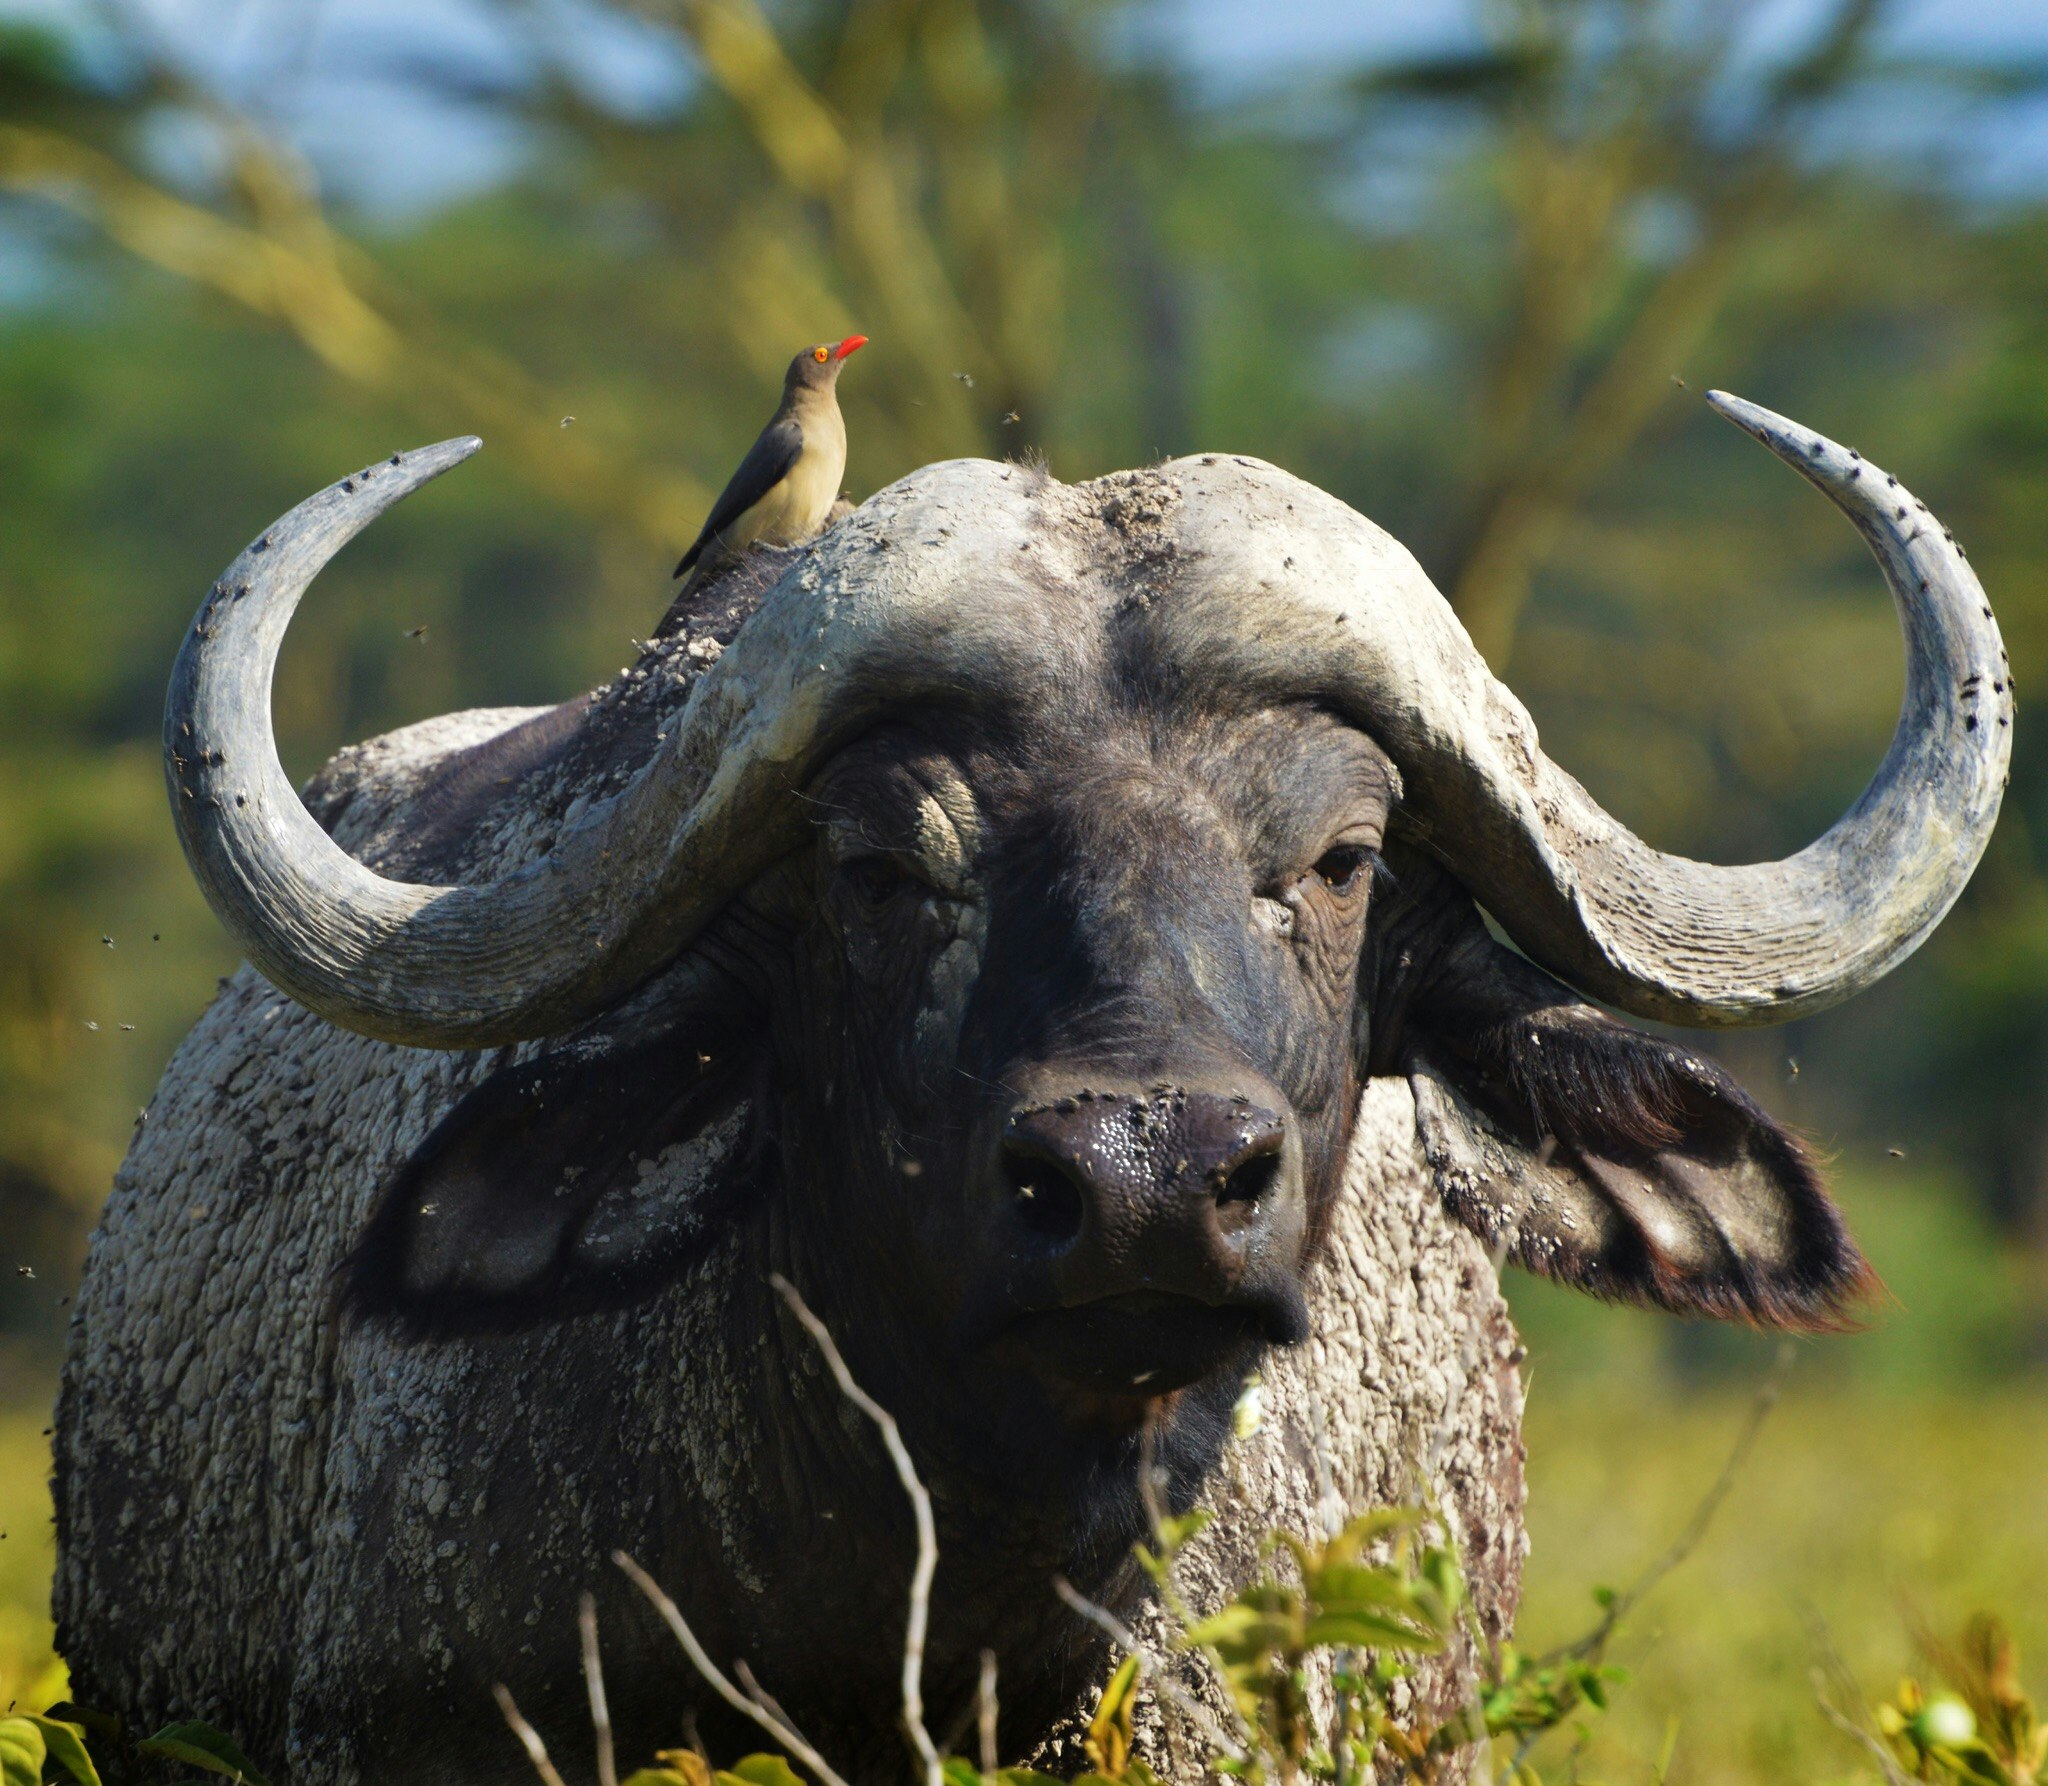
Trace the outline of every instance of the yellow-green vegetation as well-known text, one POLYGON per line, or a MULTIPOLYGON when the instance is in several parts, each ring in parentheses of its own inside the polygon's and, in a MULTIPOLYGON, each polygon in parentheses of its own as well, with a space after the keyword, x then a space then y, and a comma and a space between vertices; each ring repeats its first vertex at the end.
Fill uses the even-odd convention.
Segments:
MULTIPOLYGON (((1696 1785, 1873 1777, 1873 1765, 1819 1713, 1812 1674, 1831 1648, 1868 1696, 1891 1694, 1903 1671, 1929 1672, 1913 1651, 1913 1627, 1952 1632, 1979 1609, 2004 1616, 2040 1690, 2048 1686, 2048 1382, 2013 1365, 2009 1345, 2028 1291, 2018 1264, 1951 1178, 1883 1155, 1884 1165, 1843 1159, 1834 1175, 1840 1202, 1888 1289, 1866 1332, 1801 1342, 1784 1391, 1701 1544, 1626 1620, 1608 1655, 1633 1673, 1583 1756, 1586 1779, 1647 1780, 1670 1742, 1670 1779, 1696 1785)), ((1763 1335, 1608 1308, 1511 1273, 1507 1285, 1527 1342, 1530 1558, 1519 1634, 1534 1648, 1572 1638, 1591 1622, 1595 1586, 1627 1587, 1672 1543, 1723 1463, 1777 1343, 1763 1335)))
MULTIPOLYGON (((2048 1387, 2033 1380, 1998 1389, 1907 1393, 1817 1381, 1802 1362, 1703 1542, 1623 1623, 1607 1655, 1633 1675, 1592 1728, 1580 1771, 1586 1780, 1651 1781, 1668 1752, 1667 1779, 1696 1786, 1875 1779, 1875 1764, 1821 1716, 1812 1677, 1829 1644, 1872 1701, 1898 1697, 1900 1676, 1937 1674, 1913 1649, 1912 1624, 1951 1633, 1980 1607, 2004 1616, 2038 1697, 2048 1659, 2048 1387)), ((1722 1464, 1751 1399, 1735 1386, 1691 1393, 1660 1372, 1620 1373, 1581 1389, 1545 1385, 1537 1371, 1529 1411, 1532 1547, 1521 1632, 1531 1653, 1582 1635, 1597 1616, 1593 1587, 1626 1587, 1673 1542, 1722 1464)), ((0 1701, 38 1710, 63 1692, 48 1649, 47 1417, 38 1404, 0 1419, 0 1701)), ((1565 1779, 1570 1722, 1535 1753, 1546 1779, 1565 1779)))
MULTIPOLYGON (((1869 1695, 1887 1694, 1917 1663, 1908 1631, 1916 1614, 1933 1629, 1951 1630, 1980 1607, 2004 1614, 2041 1689, 2048 1664, 2048 1385, 1904 1396, 1799 1383, 1795 1375, 1704 1541, 1624 1625, 1609 1653, 1634 1676, 1595 1731, 1583 1768, 1588 1780, 1646 1780, 1676 1726, 1669 1777, 1692 1786, 1848 1779, 1873 1771, 1819 1713, 1812 1673, 1822 1659, 1821 1632, 1869 1695)), ((1536 1382, 1529 1407, 1532 1548, 1520 1632, 1532 1646, 1576 1635, 1591 1619, 1590 1585, 1625 1585, 1670 1542, 1717 1471, 1745 1411, 1745 1397, 1725 1388, 1695 1395, 1668 1383, 1651 1394, 1549 1394, 1536 1382)))
POLYGON ((65 1695, 64 1671, 52 1653, 48 1590, 55 1556, 49 1493, 49 1440, 41 1434, 50 1417, 45 1402, 38 1400, 0 1410, 0 1541, 0 1713, 12 1706, 39 1712, 65 1695))

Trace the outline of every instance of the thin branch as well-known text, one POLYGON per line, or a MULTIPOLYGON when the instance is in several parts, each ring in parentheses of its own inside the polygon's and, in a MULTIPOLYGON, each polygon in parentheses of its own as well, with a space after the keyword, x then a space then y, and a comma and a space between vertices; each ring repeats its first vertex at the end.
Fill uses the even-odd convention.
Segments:
POLYGON ((564 1786, 563 1780, 551 1762, 544 1744, 538 1733, 521 1715, 511 1693, 503 1683, 494 1684, 492 1691, 507 1725, 523 1746, 530 1762, 546 1786, 564 1786))
MULTIPOLYGON (((1168 1513, 1160 1493, 1167 1472, 1157 1461, 1158 1414, 1156 1408, 1148 1413, 1141 1431, 1138 1482, 1141 1503, 1153 1541, 1163 1565, 1157 1585, 1162 1606, 1184 1636, 1198 1622, 1175 1580, 1173 1548, 1166 1542, 1165 1529, 1168 1513)), ((1188 1647, 1187 1654, 1201 1657, 1213 1669, 1219 1686, 1227 1687, 1227 1669, 1213 1644, 1188 1647)), ((1252 1740, 1252 1733, 1240 1723, 1247 1747, 1252 1740)), ((1174 1688, 1162 1678, 1161 1684, 1174 1688)))
POLYGON ((846 1782, 802 1736, 780 1716, 741 1692, 710 1658, 678 1607, 626 1551, 614 1551, 612 1560, 637 1585, 675 1635, 698 1674, 731 1706, 767 1732, 786 1752, 812 1771, 820 1786, 848 1786, 846 1782))
POLYGON ((756 1702, 787 1725, 794 1726, 794 1721, 776 1698, 759 1681, 747 1660, 742 1656, 734 1660, 734 1672, 743 1688, 756 1702))
POLYGON ((1843 1709, 1844 1705, 1861 1708, 1864 1696, 1854 1675, 1837 1648, 1825 1621, 1816 1608, 1802 1603, 1801 1614, 1818 1659, 1810 1675, 1817 1707, 1833 1726, 1866 1749, 1876 1761, 1887 1786, 1912 1786, 1912 1782, 1877 1733, 1869 1728, 1866 1720, 1843 1709))
POLYGON ((1914 1786, 1911 1778, 1903 1772, 1879 1739, 1855 1721, 1839 1711, 1816 1684, 1816 1702, 1824 1718, 1838 1730, 1865 1748, 1877 1763, 1881 1774, 1888 1786, 1914 1786))
POLYGON ((580 1598, 579 1623, 584 1669, 595 1742, 599 1786, 618 1786, 612 1730, 599 1650, 596 1604, 594 1595, 586 1590, 580 1598))
POLYGON ((919 1549, 911 1583, 901 1674, 903 1723, 908 1738, 922 1765, 928 1786, 943 1786, 943 1764, 924 1721, 921 1679, 924 1649, 929 1620, 929 1597, 938 1559, 935 1523, 930 1497, 918 1475, 895 1418, 856 1383, 827 1327, 810 1309, 792 1283, 779 1273, 772 1273, 769 1281, 819 1348, 841 1392, 876 1425, 900 1481, 912 1505, 919 1549))
POLYGON ((984 1648, 981 1653, 976 1703, 981 1771, 986 1775, 993 1775, 999 1769, 997 1674, 997 1658, 994 1649, 984 1648))
POLYGON ((1156 1405, 1148 1411, 1141 1428, 1137 1480, 1141 1506, 1147 1520, 1147 1528, 1164 1566, 1158 1584, 1161 1599, 1171 1617, 1185 1630, 1196 1622, 1181 1593, 1174 1577, 1174 1558, 1164 1536, 1168 1513, 1159 1491, 1166 1472, 1157 1462, 1158 1411, 1156 1405))
POLYGON ((1054 1576, 1052 1585, 1057 1596, 1075 1612, 1107 1633, 1124 1652, 1138 1659, 1141 1668, 1149 1675, 1156 1689, 1165 1694, 1201 1728, 1210 1745, 1239 1761, 1246 1759, 1245 1749, 1220 1726, 1209 1711, 1183 1689, 1164 1666, 1112 1611, 1080 1594, 1064 1576, 1054 1576))

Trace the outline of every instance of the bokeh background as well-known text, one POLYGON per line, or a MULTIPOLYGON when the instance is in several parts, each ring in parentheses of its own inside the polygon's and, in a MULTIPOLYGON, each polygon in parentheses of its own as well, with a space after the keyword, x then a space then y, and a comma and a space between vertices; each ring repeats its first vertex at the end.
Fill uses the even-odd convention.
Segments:
MULTIPOLYGON (((1968 894, 1935 939, 1876 992, 1831 1015, 1714 1044, 1761 1097, 1830 1152, 1845 1207, 1893 1292, 1864 1335, 1809 1342, 1715 1529, 1629 1626, 1617 1654, 1639 1677, 1565 1778, 1850 1779, 1865 1762, 1814 1713, 1808 1670, 1828 1642, 1875 1688, 1908 1661, 1908 1626, 1999 1608, 2048 1674, 2048 746, 2023 705, 2048 659, 2048 7, 2007 0, 477 0, 0 0, 0 1680, 0 1703, 49 1690, 47 1414, 88 1227, 163 1060, 234 960, 187 878, 166 819, 155 737, 165 672, 200 593, 244 541, 312 488, 394 447, 480 431, 486 455, 377 526, 323 578, 286 648, 276 711, 288 767, 306 773, 337 744, 452 707, 560 699, 615 672, 664 609, 667 568, 761 420, 795 346, 858 328, 875 338, 843 384, 857 495, 940 456, 1041 453, 1068 480, 1192 449, 1259 453, 1333 490, 1413 546, 1564 762, 1644 836, 1685 853, 1747 861, 1798 848, 1850 802, 1884 750, 1902 685, 1896 622, 1857 536, 1800 481, 1704 410, 1702 389, 1728 386, 1849 441, 1906 479, 1968 546, 2002 620, 2023 702, 2006 816, 1968 894)), ((1771 1349, 1755 1337, 1619 1313, 1518 1283, 1532 1354, 1530 1639, 1563 1637, 1673 1539, 1737 1427, 1771 1349)))

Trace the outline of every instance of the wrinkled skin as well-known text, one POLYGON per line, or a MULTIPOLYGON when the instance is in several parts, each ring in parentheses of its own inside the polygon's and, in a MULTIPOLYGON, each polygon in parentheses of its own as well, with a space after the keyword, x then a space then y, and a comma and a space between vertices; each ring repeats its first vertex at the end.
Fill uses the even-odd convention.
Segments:
MULTIPOLYGON (((1143 1418, 1148 1398, 1132 1380, 1149 1370, 1174 1380, 1143 1388, 1230 1381, 1261 1338, 1299 1338, 1298 1280, 1334 1187, 1356 1094, 1352 1029, 1374 854, 1385 828, 1392 776, 1369 742, 1310 712, 1248 716, 1139 735, 1135 726, 1056 737, 1057 750, 944 749, 907 728, 891 728, 844 755, 823 784, 818 924, 797 933, 794 962, 808 995, 777 1039, 801 1084, 829 1088, 817 1101, 785 1106, 789 1160, 802 1177, 823 1176, 825 1157, 861 1189, 866 1217, 849 1251, 843 1217, 821 1207, 819 1234, 796 1236, 806 1283, 828 1276, 901 1285, 905 1306, 931 1323, 901 1334, 911 1356, 960 1341, 989 1362, 960 1388, 997 1426, 1121 1434, 1143 1418), (1056 1151, 1087 1108, 1058 1114, 1047 1107, 1085 1092, 1150 1099, 1155 1086, 1243 1100, 1277 1116, 1278 1149, 1257 1200, 1238 1198, 1230 1258, 1211 1258, 1207 1234, 1178 1232, 1179 1212, 1145 1205, 1145 1194, 1188 1201, 1187 1228, 1217 1217, 1184 1183, 1107 1188, 1083 1211, 1070 1179, 1051 1170, 1030 1198, 1030 1153, 1005 1155, 1021 1121, 1051 1134, 1056 1151), (1187 1308, 1101 1309, 1144 1292, 1187 1308)), ((1120 1133, 1129 1119, 1121 1107, 1102 1120, 1120 1133)))
MULTIPOLYGON (((1486 1241, 1546 1272, 1612 1297, 1815 1326, 1831 1319, 1864 1270, 1796 1145, 1708 1063, 1602 1017, 1488 937, 1465 891, 1402 833, 1397 776, 1367 733, 1306 705, 1237 707, 1206 690, 1198 699, 1113 656, 1023 706, 925 709, 874 727, 827 763, 810 788, 814 836, 725 911, 689 958, 578 1035, 518 1056, 427 1057, 338 1036, 246 975, 191 1044, 174 1103, 139 1144, 95 1246, 60 1433, 61 1613, 82 1688, 140 1720, 189 1712, 226 1716, 306 1780, 522 1778, 482 1688, 501 1675, 558 1743, 576 1727, 568 1583, 603 1595, 614 1703, 628 1754, 674 1739, 679 1714, 674 1652, 604 1563, 622 1546, 685 1608, 714 1657, 745 1656, 803 1727, 855 1777, 896 1777, 897 1629, 892 1613, 912 1558, 908 1510, 870 1431, 840 1400, 767 1283, 787 1277, 837 1335, 857 1378, 897 1415, 933 1491, 942 1553, 927 1671, 933 1725, 956 1725, 994 1647, 1002 1680, 1006 1755, 1054 1737, 1098 1679, 1105 1652, 1044 1589, 1056 1572, 1135 1616, 1138 1461, 1149 1443, 1176 1505, 1241 1495, 1227 1540, 1239 1566, 1263 1527, 1312 1505, 1313 1471, 1298 1439, 1288 1469, 1311 1499, 1261 1502, 1240 1484, 1282 1470, 1285 1450, 1225 1469, 1228 1413, 1247 1371, 1322 1321, 1380 1269, 1353 1231, 1377 1217, 1339 1208, 1360 1091, 1372 1075, 1414 1082, 1413 1180, 1486 1241), (150 1272, 204 1277, 216 1245, 165 1213, 189 1201, 199 1223, 280 1221, 251 1244, 289 1255, 266 1275, 276 1326, 252 1335, 206 1316, 208 1287, 171 1304, 199 1321, 185 1383, 204 1368, 192 1409, 250 1399, 270 1477, 262 1527, 290 1615, 212 1704, 177 1634, 235 1619, 245 1585, 210 1617, 195 1547, 226 1535, 193 1522, 199 1441, 181 1433, 182 1396, 135 1362, 155 1343, 142 1316, 150 1272), (285 1116, 301 1087, 353 1080, 365 1140, 337 1118, 317 1146, 285 1116), (271 1377, 304 1372, 311 1385, 289 1411, 271 1377)), ((660 705, 634 704, 693 673, 686 651, 669 648, 572 720, 537 721, 449 759, 378 814, 341 777, 329 785, 349 846, 454 879, 500 873, 553 835, 533 818, 642 760, 660 705)), ((1453 1267, 1441 1225, 1390 1197, 1405 1269, 1435 1303, 1426 1345, 1364 1330, 1333 1380, 1333 1430, 1350 1436, 1337 1473, 1377 1494, 1410 1492, 1408 1456, 1486 1384, 1513 1383, 1482 1255, 1453 1267)), ((1484 1616, 1498 1634, 1520 1554, 1514 1396, 1492 1387, 1475 1462, 1441 1497, 1462 1520, 1484 1616)), ((689 1701, 721 1753, 754 1737, 703 1693, 689 1701)), ((1462 1692, 1456 1657, 1419 1689, 1440 1713, 1462 1692)))

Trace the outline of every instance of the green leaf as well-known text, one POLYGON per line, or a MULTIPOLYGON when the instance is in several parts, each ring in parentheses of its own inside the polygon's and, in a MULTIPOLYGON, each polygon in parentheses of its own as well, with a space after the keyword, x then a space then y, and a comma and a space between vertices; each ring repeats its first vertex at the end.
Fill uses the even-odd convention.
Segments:
POLYGON ((1365 1611, 1324 1613, 1309 1621, 1305 1634, 1305 1647, 1356 1648, 1389 1648, 1406 1653, 1435 1654, 1443 1648, 1442 1637, 1417 1625, 1365 1611))
POLYGON ((1066 1786, 1065 1782, 1056 1777, 1033 1769, 1022 1767, 1001 1769, 993 1778, 999 1786, 1066 1786))
POLYGON ((202 1721, 175 1723, 136 1745, 142 1753, 196 1766, 207 1772, 237 1779, 245 1786, 268 1786, 265 1780, 228 1736, 202 1721))
POLYGON ((1159 1541, 1169 1552, 1176 1551, 1202 1532, 1214 1519, 1213 1511, 1205 1508, 1196 1508, 1184 1516, 1165 1516, 1160 1522, 1158 1530, 1159 1541))
POLYGON ((681 1786, 713 1786, 713 1771, 704 1756, 693 1748, 657 1749, 654 1756, 655 1767, 646 1771, 656 1775, 663 1786, 668 1786, 672 1779, 681 1782, 681 1786))
POLYGON ((27 1717, 0 1718, 0 1786, 40 1786, 43 1764, 46 1757, 46 1746, 42 1733, 33 1720, 27 1717))
POLYGON ((949 1786, 982 1786, 983 1777, 978 1767, 964 1758, 957 1756, 952 1756, 945 1759, 942 1765, 942 1775, 949 1786))
POLYGON ((1391 1570, 1359 1565, 1333 1565, 1311 1572, 1307 1582, 1309 1597, 1324 1611, 1353 1610, 1406 1606, 1413 1599, 1407 1582, 1391 1570))
POLYGON ((46 1716, 31 1716, 29 1721, 39 1729, 46 1743, 48 1760, 62 1767, 79 1786, 102 1786, 100 1777, 85 1748, 85 1728, 80 1725, 57 1720, 46 1716))
POLYGON ((116 1714, 83 1707, 66 1699, 47 1707, 42 1716, 82 1727, 87 1737, 118 1741, 123 1731, 122 1719, 116 1714))
POLYGON ((1385 1507, 1366 1511, 1353 1518, 1330 1544, 1329 1552, 1333 1557, 1342 1556, 1353 1558, 1374 1542, 1395 1533, 1414 1529, 1427 1517, 1423 1509, 1412 1507, 1385 1507))
POLYGON ((1943 1762, 1956 1774, 1967 1780, 1987 1782, 1987 1786, 2012 1786, 2012 1776, 1989 1747, 1980 1739, 1974 1737, 1955 1744, 1930 1745, 1930 1753, 1943 1762))
POLYGON ((1138 1657, 1128 1655, 1119 1666, 1104 1689, 1090 1725, 1090 1734, 1099 1738, 1117 1719, 1135 1690, 1138 1676, 1138 1657))
POLYGON ((1268 1650, 1290 1646, 1299 1618, 1299 1596, 1276 1584, 1256 1584, 1209 1618, 1198 1623, 1186 1635, 1187 1644, 1212 1647, 1228 1662, 1250 1659, 1268 1650))
POLYGON ((686 1776, 678 1771, 667 1768, 643 1768, 637 1770, 624 1780, 623 1786, 692 1786, 686 1776))
POLYGON ((720 1786, 806 1786, 786 1758, 778 1754, 754 1753, 745 1757, 728 1770, 721 1770, 714 1776, 720 1786))

